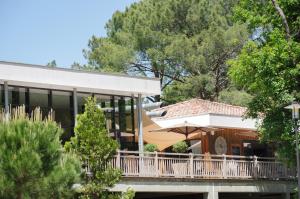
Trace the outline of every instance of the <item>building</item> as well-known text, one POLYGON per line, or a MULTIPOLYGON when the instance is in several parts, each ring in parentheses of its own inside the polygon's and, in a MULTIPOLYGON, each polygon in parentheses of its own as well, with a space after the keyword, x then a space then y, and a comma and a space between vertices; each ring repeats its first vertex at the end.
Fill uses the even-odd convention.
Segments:
MULTIPOLYGON (((163 116, 143 121, 145 115, 142 111, 142 97, 160 95, 160 83, 157 79, 134 77, 129 76, 103 73, 86 72, 74 70, 7 62, 0 62, 0 105, 9 115, 9 109, 23 104, 29 114, 37 105, 46 114, 50 109, 54 110, 55 120, 66 130, 61 140, 66 141, 73 135, 73 129, 75 125, 75 115, 84 111, 84 99, 89 96, 96 96, 99 106, 104 110, 107 120, 107 128, 110 132, 121 144, 121 148, 129 151, 119 151, 113 162, 114 166, 123 170, 124 177, 122 181, 115 186, 111 191, 124 191, 128 186, 132 186, 137 193, 136 198, 199 198, 215 199, 220 198, 289 198, 290 194, 294 188, 294 172, 283 164, 271 158, 251 156, 239 156, 246 155, 244 147, 255 146, 251 141, 255 140, 255 120, 243 120, 242 115, 245 110, 240 107, 210 103, 200 100, 193 100, 150 111, 155 115, 163 116), (200 124, 207 127, 214 127, 220 130, 208 132, 197 139, 201 141, 200 154, 179 154, 161 153, 145 154, 131 149, 137 149, 136 140, 139 140, 139 149, 142 149, 143 140, 150 142, 153 137, 151 133, 146 131, 153 125, 164 127, 180 122, 187 121, 200 124), (216 154, 215 148, 216 137, 224 137, 226 144, 226 155, 220 155, 216 154), (232 140, 228 135, 239 136, 237 140, 232 140), (205 156, 206 151, 217 155, 205 156), (205 108, 205 104, 210 108, 205 108), (145 134, 143 138, 143 128, 145 134)), ((224 140, 222 138, 220 150, 225 150, 224 140)))
POLYGON ((123 170, 124 179, 112 190, 119 191, 131 186, 137 191, 136 198, 188 198, 221 199, 234 198, 244 199, 253 198, 289 198, 295 186, 295 171, 275 159, 273 146, 259 143, 257 129, 258 119, 245 118, 246 108, 232 105, 204 100, 196 98, 154 110, 143 114, 143 138, 146 143, 157 144, 161 152, 145 155, 127 151, 120 151, 115 160, 115 166, 123 170), (170 132, 157 132, 152 129, 178 126, 185 123, 193 124, 213 130, 199 132, 194 136, 187 138, 181 134, 170 132), (180 140, 189 140, 192 150, 187 154, 181 154, 167 153, 170 147, 180 140), (147 115, 152 117, 151 120, 147 115))
MULTIPOLYGON (((204 132, 201 136, 197 136, 190 139, 191 143, 198 143, 197 147, 192 148, 199 153, 208 153, 222 155, 222 154, 231 155, 240 155, 251 156, 255 155, 259 157, 274 157, 272 146, 265 145, 258 142, 258 136, 256 127, 259 123, 259 119, 245 118, 247 109, 245 107, 229 105, 224 103, 214 102, 197 98, 194 98, 183 102, 152 110, 151 113, 160 113, 164 116, 157 117, 153 117, 152 120, 161 127, 167 127, 185 122, 215 129, 214 131, 204 132)), ((160 114, 151 114, 155 116, 160 114)))
POLYGON ((52 108, 54 110, 55 120, 60 123, 64 131, 62 138, 63 142, 67 140, 73 135, 76 114, 83 112, 85 100, 88 96, 92 96, 96 97, 99 104, 105 111, 107 122, 107 126, 113 136, 119 140, 123 148, 130 148, 135 147, 135 125, 134 121, 140 118, 134 118, 134 109, 141 107, 142 97, 156 95, 160 95, 160 85, 159 80, 155 79, 140 77, 133 77, 125 75, 90 72, 85 72, 76 70, 57 68, 52 68, 43 66, 6 62, 0 62, 0 108, 4 108, 8 112, 10 108, 13 108, 20 105, 24 105, 29 114, 36 107, 40 107, 45 116, 52 108), (128 133, 134 136, 122 138, 121 133, 128 133))

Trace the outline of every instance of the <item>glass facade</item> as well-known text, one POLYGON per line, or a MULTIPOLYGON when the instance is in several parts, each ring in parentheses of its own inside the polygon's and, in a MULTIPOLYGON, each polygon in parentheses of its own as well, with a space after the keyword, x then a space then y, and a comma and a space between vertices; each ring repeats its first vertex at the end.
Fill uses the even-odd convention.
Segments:
POLYGON ((4 86, 2 85, 0 85, 0 110, 4 108, 4 86))
MULTIPOLYGON (((64 133, 61 138, 63 142, 69 140, 74 134, 75 119, 74 110, 74 99, 73 92, 43 89, 20 87, 9 85, 8 90, 8 95, 9 105, 13 108, 21 105, 25 105, 26 111, 30 114, 36 107, 40 107, 45 117, 52 108, 54 112, 55 121, 59 123, 64 130, 64 133)), ((83 113, 86 100, 89 96, 95 96, 97 100, 97 104, 104 112, 106 119, 106 126, 109 134, 120 142, 121 149, 136 150, 137 146, 135 143, 134 111, 134 99, 130 97, 105 95, 88 93, 83 93, 77 92, 77 102, 78 114, 83 113)), ((0 83, 0 108, 4 108, 5 101, 4 96, 4 85, 0 83)))
POLYGON ((19 87, 15 87, 9 86, 8 89, 8 98, 10 103, 8 104, 10 104, 12 108, 17 107, 15 106, 25 105, 25 92, 26 92, 25 88, 19 87))
POLYGON ((67 140, 71 139, 70 138, 73 134, 74 122, 73 103, 73 97, 71 92, 59 91, 52 91, 52 108, 54 111, 55 120, 58 122, 65 131, 63 135, 62 134, 62 139, 63 141, 67 140))
POLYGON ((49 99, 50 91, 48 90, 39 89, 35 89, 29 88, 31 89, 27 89, 28 94, 28 100, 27 104, 28 108, 27 110, 30 112, 34 110, 36 107, 40 107, 41 110, 44 116, 48 115, 51 105, 49 102, 52 101, 49 99))

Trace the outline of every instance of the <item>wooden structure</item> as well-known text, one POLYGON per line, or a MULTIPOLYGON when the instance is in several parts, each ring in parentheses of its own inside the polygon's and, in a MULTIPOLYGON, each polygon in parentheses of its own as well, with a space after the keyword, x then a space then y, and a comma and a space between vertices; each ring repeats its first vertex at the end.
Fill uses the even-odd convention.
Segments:
POLYGON ((262 179, 277 180, 281 179, 290 180, 295 179, 295 170, 288 168, 282 163, 277 161, 273 158, 262 158, 254 156, 238 156, 224 155, 196 154, 160 153, 157 152, 153 153, 147 153, 139 154, 139 152, 123 151, 119 151, 112 162, 113 167, 121 169, 124 177, 135 177, 174 178, 184 178, 191 179, 195 178, 206 179, 262 179))

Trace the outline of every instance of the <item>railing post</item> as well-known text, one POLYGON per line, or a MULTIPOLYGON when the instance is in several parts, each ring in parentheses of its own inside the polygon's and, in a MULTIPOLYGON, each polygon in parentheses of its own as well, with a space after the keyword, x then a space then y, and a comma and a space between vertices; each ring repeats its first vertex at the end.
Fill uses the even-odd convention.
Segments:
POLYGON ((254 158, 254 169, 253 167, 254 171, 253 170, 254 173, 254 178, 258 178, 258 163, 257 156, 252 157, 254 158))
POLYGON ((117 153, 116 166, 116 167, 120 169, 121 167, 120 153, 120 151, 118 148, 117 153))
POLYGON ((158 158, 158 154, 156 150, 155 152, 155 167, 156 177, 159 177, 159 171, 158 158))
POLYGON ((227 163, 226 156, 227 155, 223 154, 223 178, 225 178, 226 180, 227 176, 227 163))
POLYGON ((190 164, 189 163, 190 171, 190 177, 193 178, 194 178, 193 164, 194 162, 193 157, 193 153, 190 153, 190 162, 189 160, 190 164))

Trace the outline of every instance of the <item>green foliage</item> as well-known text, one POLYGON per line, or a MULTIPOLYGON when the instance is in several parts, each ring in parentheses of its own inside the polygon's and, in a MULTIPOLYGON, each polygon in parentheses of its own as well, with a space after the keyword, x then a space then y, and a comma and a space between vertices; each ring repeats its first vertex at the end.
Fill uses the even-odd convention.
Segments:
POLYGON ((4 121, 0 118, 0 130, 1 134, 0 145, 0 198, 7 198, 71 198, 74 194, 71 188, 74 183, 79 182, 80 168, 81 170, 79 161, 74 154, 69 153, 65 153, 61 144, 59 138, 63 131, 56 123, 48 119, 43 121, 39 110, 35 111, 30 120, 25 113, 25 107, 19 107, 17 112, 14 112, 12 118, 8 121, 4 121))
POLYGON ((47 65, 46 66, 54 68, 57 67, 56 60, 52 60, 51 62, 47 63, 47 65))
MULTIPOLYGON (((244 0, 240 0, 234 11, 235 15, 234 17, 237 21, 242 22, 246 22, 249 26, 247 27, 251 30, 257 30, 258 28, 263 29, 264 32, 268 34, 270 32, 275 28, 277 28, 284 31, 284 26, 281 18, 271 1, 244 0)), ((300 2, 297 0, 276 0, 276 1, 283 11, 286 17, 292 37, 293 36, 298 42, 300 38, 300 30, 299 32, 300 22, 299 12, 300 2)))
POLYGON ((146 144, 144 147, 144 151, 149 152, 154 152, 158 150, 158 148, 156 144, 146 144))
MULTIPOLYGON (((105 117, 102 110, 97 107, 96 98, 89 97, 85 105, 85 112, 77 116, 77 123, 75 129, 75 136, 71 140, 66 146, 69 150, 74 149, 81 159, 89 167, 90 177, 87 173, 86 180, 83 190, 83 198, 121 198, 123 194, 117 193, 111 193, 108 189, 110 188, 120 180, 121 176, 121 171, 111 167, 110 162, 115 154, 119 146, 117 142, 110 137, 106 128, 105 117)), ((132 192, 128 192, 129 197, 132 192)))
MULTIPOLYGON (((82 68, 92 68, 103 71, 113 71, 159 78, 162 86, 162 91, 170 85, 183 88, 176 93, 179 95, 172 95, 172 89, 167 89, 164 100, 173 101, 177 101, 177 96, 181 99, 189 97, 202 97, 208 99, 216 99, 220 91, 227 87, 228 81, 226 60, 235 56, 249 36, 245 25, 232 23, 232 10, 235 0, 201 0, 197 1, 193 0, 143 0, 133 4, 123 12, 117 11, 106 25, 108 36, 100 38, 92 37, 89 42, 88 49, 84 51, 84 56, 89 60, 89 65, 82 68), (202 85, 203 81, 206 85, 202 85)), ((160 100, 159 95, 154 100, 160 100)))
POLYGON ((181 141, 177 143, 172 146, 172 150, 176 153, 183 153, 187 152, 188 148, 188 146, 186 142, 185 141, 181 141))
POLYGON ((221 102, 228 104, 240 106, 247 106, 250 102, 252 98, 252 96, 246 92, 241 90, 233 89, 227 89, 222 91, 221 90, 219 97, 218 96, 218 101, 221 102))
POLYGON ((231 68, 229 72, 230 76, 234 83, 241 87, 254 96, 248 104, 249 110, 248 116, 256 117, 263 116, 263 120, 259 128, 260 137, 262 141, 276 143, 278 150, 278 155, 285 158, 289 157, 289 161, 293 161, 295 137, 292 131, 291 112, 283 108, 293 100, 300 100, 300 45, 299 41, 300 37, 299 25, 300 17, 299 9, 300 1, 289 0, 285 1, 281 0, 276 1, 281 8, 287 20, 290 31, 290 37, 287 37, 288 33, 280 16, 271 1, 242 0, 235 9, 236 13, 235 18, 241 22, 245 22, 249 24, 249 30, 254 31, 253 37, 255 41, 250 41, 246 44, 237 58, 230 61, 231 68))

